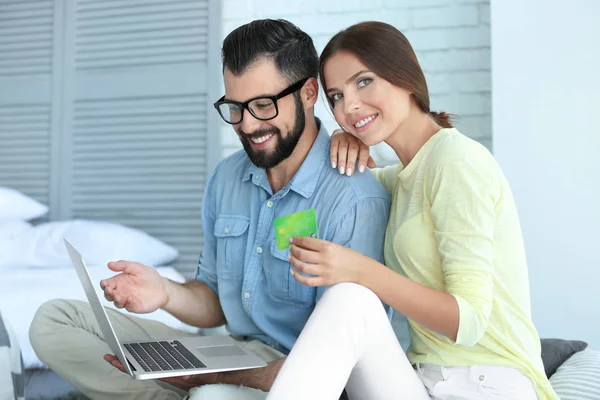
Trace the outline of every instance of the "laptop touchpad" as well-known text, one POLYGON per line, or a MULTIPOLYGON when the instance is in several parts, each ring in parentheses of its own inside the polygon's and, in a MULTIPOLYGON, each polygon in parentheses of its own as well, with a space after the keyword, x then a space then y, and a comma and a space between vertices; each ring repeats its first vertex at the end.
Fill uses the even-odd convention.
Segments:
POLYGON ((197 350, 202 354, 207 357, 222 357, 239 356, 243 356, 248 354, 242 350, 239 346, 231 345, 227 346, 221 346, 201 347, 197 347, 197 350))

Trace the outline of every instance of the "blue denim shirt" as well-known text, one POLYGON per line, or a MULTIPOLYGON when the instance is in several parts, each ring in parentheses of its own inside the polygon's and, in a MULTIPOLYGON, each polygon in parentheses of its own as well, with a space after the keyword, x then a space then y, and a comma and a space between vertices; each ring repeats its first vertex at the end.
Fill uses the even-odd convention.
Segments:
POLYGON ((202 212, 204 247, 200 256, 196 279, 204 282, 213 289, 218 296, 227 321, 227 329, 234 335, 260 340, 287 354, 292 347, 326 287, 308 287, 297 282, 290 273, 289 250, 277 250, 272 222, 275 218, 310 208, 316 209, 319 237, 346 246, 383 263, 384 237, 389 215, 390 201, 388 194, 369 171, 348 177, 341 174, 329 164, 330 138, 325 128, 321 125, 318 135, 308 155, 296 174, 288 184, 276 193, 272 192, 265 170, 253 165, 243 149, 218 163, 207 184, 202 212))

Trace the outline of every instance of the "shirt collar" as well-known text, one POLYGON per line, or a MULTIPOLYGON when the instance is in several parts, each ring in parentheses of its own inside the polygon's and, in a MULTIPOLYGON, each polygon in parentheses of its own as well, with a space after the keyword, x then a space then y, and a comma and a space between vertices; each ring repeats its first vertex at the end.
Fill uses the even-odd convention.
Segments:
MULTIPOLYGON (((311 196, 316 188, 317 181, 329 154, 330 142, 330 138, 326 128, 319 119, 315 117, 318 129, 318 134, 307 156, 297 172, 294 176, 291 181, 283 190, 287 191, 292 190, 306 198, 311 196)), ((258 167, 250 162, 242 179, 243 182, 248 181, 252 176, 252 182, 256 185, 262 187, 270 193, 271 191, 268 181, 265 169, 258 167)))

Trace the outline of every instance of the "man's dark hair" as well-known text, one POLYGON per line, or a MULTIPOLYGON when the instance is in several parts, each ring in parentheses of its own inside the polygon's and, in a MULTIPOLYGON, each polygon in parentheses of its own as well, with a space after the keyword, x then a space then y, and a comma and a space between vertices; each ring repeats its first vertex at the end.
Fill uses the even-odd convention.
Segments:
POLYGON ((223 69, 227 68, 235 75, 239 76, 245 72, 247 68, 260 58, 269 58, 273 60, 280 73, 289 80, 290 84, 307 77, 318 77, 318 55, 311 37, 289 21, 282 19, 263 19, 253 21, 237 28, 227 35, 223 43, 222 54, 223 69))

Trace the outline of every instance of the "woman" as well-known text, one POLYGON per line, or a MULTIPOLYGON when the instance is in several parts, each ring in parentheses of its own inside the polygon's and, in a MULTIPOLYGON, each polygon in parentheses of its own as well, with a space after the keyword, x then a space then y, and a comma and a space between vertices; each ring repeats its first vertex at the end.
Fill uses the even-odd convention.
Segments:
POLYGON ((270 392, 269 399, 337 399, 345 386, 351 399, 558 399, 545 375, 541 359, 540 340, 531 319, 527 265, 517 213, 509 185, 490 152, 452 127, 448 114, 431 112, 426 82, 411 45, 396 28, 376 21, 357 24, 335 35, 321 53, 320 79, 336 121, 346 132, 332 137, 332 166, 355 166, 358 140, 368 147, 384 141, 394 149, 401 164, 373 171, 392 196, 392 208, 385 241, 385 266, 343 246, 311 238, 293 238, 290 254, 293 278, 309 286, 335 285, 326 291, 282 368, 270 392), (408 317, 412 342, 407 355, 401 350, 380 302, 387 304, 408 317))

